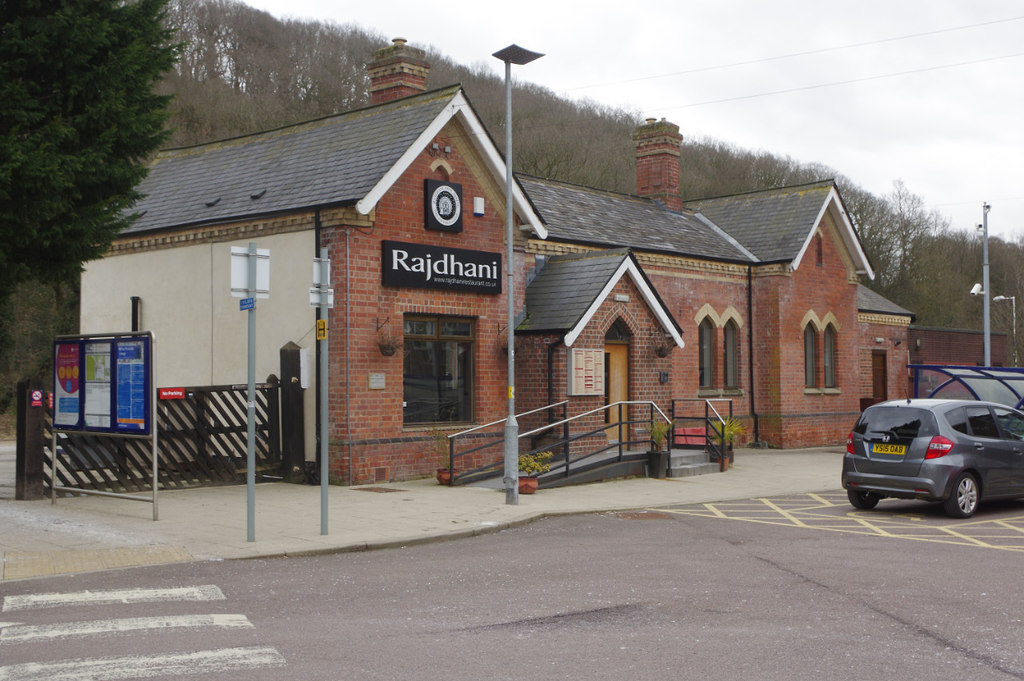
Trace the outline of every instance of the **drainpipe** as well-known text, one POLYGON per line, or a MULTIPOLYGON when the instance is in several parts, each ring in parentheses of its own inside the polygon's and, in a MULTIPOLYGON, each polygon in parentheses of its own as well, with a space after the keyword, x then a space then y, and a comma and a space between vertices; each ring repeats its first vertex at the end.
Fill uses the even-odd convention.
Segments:
MULTIPOLYGON (((556 348, 564 341, 561 337, 548 345, 547 352, 547 379, 548 405, 553 404, 554 400, 553 376, 554 354, 556 348)), ((551 418, 549 413, 549 420, 551 418)))
POLYGON ((748 370, 750 386, 749 393, 749 409, 752 417, 754 433, 754 442, 760 442, 759 427, 759 420, 756 408, 754 373, 754 348, 753 331, 755 326, 754 321, 752 298, 752 265, 748 265, 747 280, 747 302, 749 322, 748 327, 748 370))
POLYGON ((350 272, 350 238, 351 230, 346 226, 345 231, 346 238, 345 243, 345 293, 346 297, 345 308, 345 374, 346 436, 348 460, 348 484, 353 486, 353 452, 351 422, 351 388, 352 382, 350 378, 350 359, 351 355, 350 348, 351 335, 350 330, 350 285, 351 281, 350 272))

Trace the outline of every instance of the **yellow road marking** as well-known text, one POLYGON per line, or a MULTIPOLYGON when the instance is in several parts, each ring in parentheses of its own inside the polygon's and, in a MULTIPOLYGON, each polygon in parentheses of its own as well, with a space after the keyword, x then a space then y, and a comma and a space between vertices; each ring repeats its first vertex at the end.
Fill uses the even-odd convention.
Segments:
POLYGON ((929 522, 926 517, 879 511, 850 510, 840 515, 825 512, 845 504, 845 493, 811 493, 807 494, 703 504, 689 508, 649 509, 671 514, 724 519, 791 527, 964 546, 1024 552, 1024 543, 1017 540, 1024 539, 1024 516, 989 520, 955 521, 943 524, 937 518, 929 522))

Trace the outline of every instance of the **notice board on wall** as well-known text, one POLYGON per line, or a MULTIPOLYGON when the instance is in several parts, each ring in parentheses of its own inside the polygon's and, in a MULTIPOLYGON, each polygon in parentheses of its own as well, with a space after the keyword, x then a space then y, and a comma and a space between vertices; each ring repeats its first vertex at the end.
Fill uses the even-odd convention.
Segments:
POLYGON ((586 349, 570 348, 568 367, 569 375, 569 396, 603 396, 605 392, 605 365, 603 349, 586 349))

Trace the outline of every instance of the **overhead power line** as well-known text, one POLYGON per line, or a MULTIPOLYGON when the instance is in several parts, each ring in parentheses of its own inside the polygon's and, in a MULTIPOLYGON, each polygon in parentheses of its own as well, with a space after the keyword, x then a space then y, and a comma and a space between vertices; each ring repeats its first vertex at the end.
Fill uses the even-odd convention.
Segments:
POLYGON ((953 68, 1019 57, 1024 56, 1024 52, 967 61, 884 74, 791 88, 706 101, 665 107, 652 107, 661 110, 689 108, 738 101, 811 90, 852 84, 953 68))
POLYGON ((1019 16, 967 25, 855 43, 840 46, 828 47, 749 60, 689 69, 667 73, 574 87, 564 89, 568 92, 641 82, 678 76, 713 71, 813 55, 858 48, 875 45, 979 28, 987 26, 1024 20, 1024 16, 1019 16))

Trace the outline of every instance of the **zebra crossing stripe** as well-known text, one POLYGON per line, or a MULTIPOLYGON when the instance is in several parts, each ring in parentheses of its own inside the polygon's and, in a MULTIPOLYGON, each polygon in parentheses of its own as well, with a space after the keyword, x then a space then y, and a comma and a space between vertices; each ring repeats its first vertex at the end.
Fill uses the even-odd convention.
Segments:
POLYGON ((161 616, 129 618, 37 625, 14 626, 0 629, 0 643, 17 643, 46 641, 94 635, 115 634, 150 630, 214 628, 254 628, 246 616, 238 614, 208 614, 201 615, 161 616))
POLYGON ((49 593, 5 596, 0 612, 84 605, 111 604, 121 604, 170 601, 202 601, 225 600, 223 592, 215 585, 200 585, 196 586, 165 588, 148 588, 62 593, 49 593))
POLYGON ((284 666, 287 662, 275 648, 256 646, 231 648, 173 654, 68 660, 50 663, 29 663, 0 667, 0 681, 52 681, 57 678, 63 681, 110 681, 178 674, 192 676, 198 674, 284 666))

